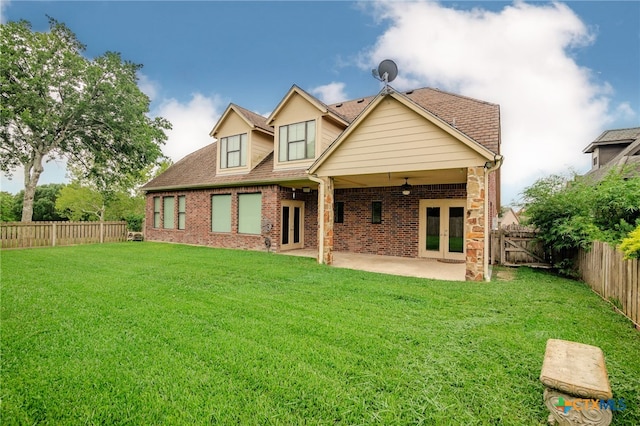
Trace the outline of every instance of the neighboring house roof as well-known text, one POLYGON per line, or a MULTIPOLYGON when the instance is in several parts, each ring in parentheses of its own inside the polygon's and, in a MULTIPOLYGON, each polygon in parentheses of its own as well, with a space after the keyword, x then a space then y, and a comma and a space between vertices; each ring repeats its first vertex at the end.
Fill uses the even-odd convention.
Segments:
POLYGON ((631 128, 607 130, 605 131, 586 147, 583 151, 585 153, 590 153, 594 151, 597 146, 632 143, 634 141, 640 138, 640 127, 634 127, 636 128, 631 128))
POLYGON ((589 153, 593 152, 597 146, 612 145, 620 145, 629 144, 605 164, 586 173, 585 176, 597 181, 601 179, 614 167, 623 168, 628 166, 636 170, 640 175, 640 127, 638 128, 618 129, 605 131, 582 152, 589 153))
MULTIPOLYGON (((144 185, 142 189, 148 191, 241 185, 299 180, 308 178, 305 168, 279 171, 273 171, 273 153, 269 154, 262 162, 247 174, 216 176, 216 142, 188 155, 170 167, 162 174, 144 185)), ((404 92, 396 92, 429 114, 433 115, 494 154, 500 154, 500 114, 499 105, 430 88, 422 88, 404 92)), ((327 105, 298 87, 294 85, 268 118, 234 104, 230 105, 212 130, 212 135, 231 110, 240 114, 249 125, 273 134, 274 130, 270 124, 291 96, 298 94, 309 100, 321 111, 335 120, 342 122, 346 126, 353 122, 378 95, 327 105)))

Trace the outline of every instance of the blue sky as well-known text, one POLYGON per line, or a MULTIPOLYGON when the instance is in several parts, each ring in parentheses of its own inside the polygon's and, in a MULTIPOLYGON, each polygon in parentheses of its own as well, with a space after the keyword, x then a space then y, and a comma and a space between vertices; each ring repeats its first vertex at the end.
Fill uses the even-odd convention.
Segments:
MULTIPOLYGON (((230 101, 262 114, 269 114, 294 83, 328 103, 376 94, 381 84, 371 76, 371 69, 387 57, 398 63, 399 76, 391 85, 400 90, 422 87, 434 87, 501 105, 503 169, 503 205, 517 200, 521 191, 541 176, 573 169, 581 173, 589 169, 590 157, 581 151, 605 129, 640 126, 640 1, 523 2, 475 1, 440 2, 334 1, 329 2, 113 1, 1 1, 2 23, 26 18, 37 32, 48 30, 46 14, 66 24, 87 47, 86 56, 94 57, 108 51, 119 51, 125 59, 144 65, 140 75, 140 86, 152 99, 151 114, 163 116, 174 124, 163 152, 175 161, 212 141, 207 134, 230 101)), ((65 182, 64 162, 48 163, 40 183, 65 182)), ((11 180, 2 177, 2 190, 14 193, 22 189, 22 172, 18 169, 11 180)))

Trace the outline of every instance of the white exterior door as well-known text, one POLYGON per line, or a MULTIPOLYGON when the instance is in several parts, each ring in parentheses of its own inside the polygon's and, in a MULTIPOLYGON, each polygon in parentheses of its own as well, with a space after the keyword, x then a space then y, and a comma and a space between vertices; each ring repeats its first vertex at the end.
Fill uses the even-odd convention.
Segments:
POLYGON ((419 257, 434 258, 452 260, 465 260, 465 225, 466 199, 452 199, 450 200, 420 200, 419 206, 420 210, 419 223, 419 257))

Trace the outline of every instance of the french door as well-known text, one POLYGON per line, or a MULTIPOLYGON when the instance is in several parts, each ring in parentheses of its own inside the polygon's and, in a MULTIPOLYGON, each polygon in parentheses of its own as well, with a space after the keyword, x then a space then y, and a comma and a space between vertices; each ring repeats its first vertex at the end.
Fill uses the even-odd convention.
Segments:
POLYGON ((282 200, 281 223, 281 250, 287 250, 303 248, 304 246, 304 202, 295 200, 282 200))
POLYGON ((465 213, 466 199, 451 199, 449 200, 420 200, 419 233, 419 256, 423 257, 453 260, 465 260, 465 213))

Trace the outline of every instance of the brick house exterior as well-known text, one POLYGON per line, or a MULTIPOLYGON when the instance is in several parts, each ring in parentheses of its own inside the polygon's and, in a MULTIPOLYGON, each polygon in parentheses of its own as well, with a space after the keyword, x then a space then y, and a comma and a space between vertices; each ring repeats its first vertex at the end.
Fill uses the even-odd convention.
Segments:
POLYGON ((387 86, 376 96, 327 105, 294 85, 269 117, 263 117, 231 103, 211 132, 216 141, 182 159, 143 187, 146 193, 145 239, 152 240, 238 249, 280 251, 299 248, 317 249, 319 262, 332 264, 333 250, 404 257, 435 257, 466 263, 466 279, 477 281, 487 277, 487 235, 499 212, 500 118, 498 105, 432 89, 422 89, 401 93, 387 86), (408 194, 403 193, 401 184, 410 184, 408 194))

